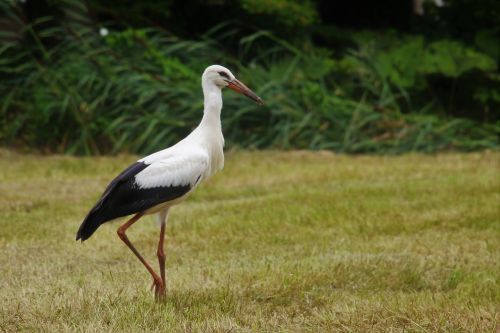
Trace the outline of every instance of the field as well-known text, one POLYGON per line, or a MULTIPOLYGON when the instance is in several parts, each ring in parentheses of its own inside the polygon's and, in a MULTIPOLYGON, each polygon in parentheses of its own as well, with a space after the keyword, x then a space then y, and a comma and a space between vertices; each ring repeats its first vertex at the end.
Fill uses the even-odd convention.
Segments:
MULTIPOLYGON (((339 155, 323 152, 229 152, 225 169, 202 187, 186 202, 172 210, 167 230, 166 246, 168 287, 167 300, 157 305, 149 288, 151 280, 147 272, 116 235, 117 222, 105 224, 85 243, 74 242, 74 237, 80 222, 110 179, 136 158, 131 156, 88 158, 22 155, 3 150, 0 156, 0 331, 75 332, 350 332, 368 331, 379 332, 495 332, 499 330, 500 277, 500 153, 489 152, 469 154, 407 155, 392 157, 339 155)), ((160 227, 148 216, 129 230, 129 237, 156 267, 156 245, 160 227)))

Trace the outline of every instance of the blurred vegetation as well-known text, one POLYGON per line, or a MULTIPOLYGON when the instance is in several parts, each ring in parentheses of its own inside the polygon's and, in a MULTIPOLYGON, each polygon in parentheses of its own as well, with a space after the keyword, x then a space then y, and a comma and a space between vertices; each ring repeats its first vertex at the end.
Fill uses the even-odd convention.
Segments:
POLYGON ((442 9, 426 2, 424 17, 413 16, 404 6, 379 5, 379 10, 390 8, 395 17, 389 22, 369 16, 369 7, 353 11, 356 1, 342 8, 340 2, 279 0, 199 1, 88 1, 64 0, 28 1, 1 2, 0 38, 0 143, 14 148, 78 154, 98 154, 123 152, 148 153, 175 143, 198 124, 203 109, 200 82, 200 74, 208 64, 219 63, 228 67, 267 102, 262 108, 231 92, 224 94, 223 128, 227 142, 241 147, 327 149, 343 152, 399 153, 408 151, 473 150, 499 147, 500 76, 498 72, 500 13, 497 1, 449 0, 442 9))

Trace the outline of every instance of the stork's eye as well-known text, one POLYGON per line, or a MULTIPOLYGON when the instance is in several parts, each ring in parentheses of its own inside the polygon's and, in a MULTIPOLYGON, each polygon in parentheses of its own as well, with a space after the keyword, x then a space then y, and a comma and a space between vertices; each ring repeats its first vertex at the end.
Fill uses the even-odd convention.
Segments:
POLYGON ((218 74, 224 78, 228 79, 228 80, 230 79, 228 74, 226 72, 222 71, 218 72, 218 74))

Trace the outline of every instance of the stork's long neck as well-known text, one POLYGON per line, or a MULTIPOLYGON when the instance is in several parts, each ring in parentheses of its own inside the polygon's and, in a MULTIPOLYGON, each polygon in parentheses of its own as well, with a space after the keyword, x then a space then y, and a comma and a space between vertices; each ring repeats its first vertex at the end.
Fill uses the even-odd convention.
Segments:
POLYGON ((202 80, 202 85, 204 97, 204 114, 200 126, 203 127, 208 127, 212 131, 216 131, 221 133, 221 122, 220 118, 222 106, 222 96, 221 89, 215 85, 212 81, 202 80))
POLYGON ((209 154, 210 160, 210 168, 209 175, 223 168, 224 162, 223 148, 224 144, 224 140, 221 127, 221 120, 220 118, 222 106, 222 96, 221 89, 212 82, 207 80, 202 80, 202 84, 204 96, 204 114, 198 129, 201 134, 202 142, 200 142, 206 149, 209 154))

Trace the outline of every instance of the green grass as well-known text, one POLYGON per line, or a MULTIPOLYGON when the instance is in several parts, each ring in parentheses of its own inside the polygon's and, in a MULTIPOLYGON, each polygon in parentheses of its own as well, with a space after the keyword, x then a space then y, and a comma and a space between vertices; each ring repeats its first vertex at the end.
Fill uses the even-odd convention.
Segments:
MULTIPOLYGON (((494 332, 498 330, 500 295, 499 280, 500 154, 491 152, 469 154, 409 155, 394 157, 337 155, 324 152, 233 152, 228 154, 225 170, 203 186, 188 201, 172 209, 166 242, 168 290, 166 303, 158 305, 149 291, 150 276, 116 235, 117 222, 103 225, 91 239, 82 244, 74 241, 75 233, 82 219, 110 179, 136 157, 130 156, 87 158, 26 156, 0 150, 0 331, 85 332, 123 331, 194 332, 324 332, 333 331, 416 332, 457 331, 494 332)), ((156 267, 155 253, 159 227, 149 216, 130 229, 129 237, 156 267)))

